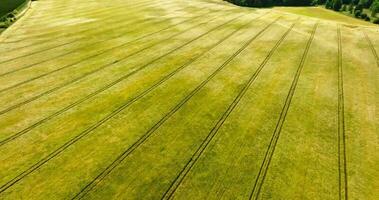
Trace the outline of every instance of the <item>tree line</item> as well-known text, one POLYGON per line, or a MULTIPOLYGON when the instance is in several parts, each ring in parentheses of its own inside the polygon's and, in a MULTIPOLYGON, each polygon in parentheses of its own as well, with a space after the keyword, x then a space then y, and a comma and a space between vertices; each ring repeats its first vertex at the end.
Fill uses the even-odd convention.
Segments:
POLYGON ((369 16, 364 11, 364 9, 369 9, 371 13, 371 17, 374 17, 374 23, 379 23, 379 19, 375 19, 377 14, 379 13, 379 0, 225 0, 240 6, 259 7, 285 6, 306 6, 325 5, 326 8, 331 9, 337 11, 349 12, 356 17, 369 21, 371 20, 369 16))
MULTIPOLYGON (((364 10, 364 9, 368 9, 371 13, 370 15, 375 18, 379 12, 379 0, 318 0, 319 5, 320 4, 325 4, 325 7, 332 10, 337 11, 348 12, 353 15, 357 18, 360 18, 370 22, 370 16, 368 16, 364 10)), ((379 19, 375 19, 373 22, 377 24, 379 24, 379 19)))
POLYGON ((237 5, 243 6, 258 7, 262 7, 281 6, 308 6, 313 4, 314 0, 226 0, 237 5))

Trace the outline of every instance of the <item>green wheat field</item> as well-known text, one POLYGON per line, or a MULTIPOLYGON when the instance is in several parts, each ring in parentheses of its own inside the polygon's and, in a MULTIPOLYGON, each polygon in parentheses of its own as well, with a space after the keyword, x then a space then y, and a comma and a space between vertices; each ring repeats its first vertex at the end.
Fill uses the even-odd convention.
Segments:
POLYGON ((34 2, 24 16, 0 35, 0 199, 246 199, 379 199, 379 26, 319 8, 277 8, 259 9, 239 7, 219 0, 40 0, 34 2))

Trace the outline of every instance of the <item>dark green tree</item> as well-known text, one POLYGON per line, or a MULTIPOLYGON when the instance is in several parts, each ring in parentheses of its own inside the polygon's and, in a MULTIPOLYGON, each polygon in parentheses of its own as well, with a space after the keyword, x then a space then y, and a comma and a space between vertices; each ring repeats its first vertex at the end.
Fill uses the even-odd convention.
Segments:
POLYGON ((327 0, 325 4, 325 6, 327 9, 331 9, 332 8, 332 4, 333 4, 332 0, 327 0))
POLYGON ((379 0, 375 0, 372 4, 370 8, 371 12, 371 16, 374 17, 379 13, 379 0))
POLYGON ((373 0, 360 0, 358 4, 360 4, 365 8, 370 8, 371 4, 372 6, 373 0))
POLYGON ((351 14, 353 14, 354 10, 354 4, 351 2, 349 5, 348 9, 351 14))
POLYGON ((341 9, 342 5, 342 0, 333 0, 333 2, 332 6, 333 10, 338 11, 341 9))

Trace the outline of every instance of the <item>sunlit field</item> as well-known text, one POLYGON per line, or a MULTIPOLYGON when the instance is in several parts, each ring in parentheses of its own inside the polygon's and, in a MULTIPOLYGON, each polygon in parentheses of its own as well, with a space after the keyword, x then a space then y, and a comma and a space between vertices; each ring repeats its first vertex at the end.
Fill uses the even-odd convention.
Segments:
POLYGON ((265 9, 243 8, 218 0, 40 0, 35 2, 23 17, 0 35, 0 199, 255 199, 379 199, 379 158, 378 151, 379 117, 379 27, 338 14, 336 19, 319 8, 281 8, 265 9))

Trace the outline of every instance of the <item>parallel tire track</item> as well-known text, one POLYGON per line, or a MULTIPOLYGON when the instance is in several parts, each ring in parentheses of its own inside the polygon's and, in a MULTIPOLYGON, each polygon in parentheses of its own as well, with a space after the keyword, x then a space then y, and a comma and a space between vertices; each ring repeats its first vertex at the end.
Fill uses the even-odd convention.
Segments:
POLYGON ((262 70, 266 65, 274 53, 278 48, 283 41, 293 28, 295 24, 293 24, 284 34, 277 42, 267 55, 264 60, 250 78, 244 85, 242 89, 238 94, 234 100, 229 106, 225 112, 206 137, 203 141, 199 147, 188 161, 184 167, 180 172, 175 178, 168 189, 167 189, 162 198, 163 199, 171 199, 175 193, 178 188, 186 177, 196 164, 199 159, 203 154, 210 143, 217 134, 219 130, 223 125, 229 116, 237 106, 248 90, 254 82, 262 70))
POLYGON ((266 175, 271 161, 275 151, 276 145, 279 139, 280 134, 284 123, 286 119, 286 116, 288 111, 294 94, 297 86, 298 81, 305 63, 307 56, 315 35, 318 25, 318 21, 314 26, 310 37, 306 45, 306 47, 297 70, 294 78, 291 85, 289 92, 287 96, 279 118, 274 132, 273 133, 271 140, 265 154, 265 156, 260 168, 259 172, 256 178, 253 189, 250 195, 250 199, 258 199, 262 186, 265 180, 266 175))
MULTIPOLYGON (((75 143, 90 133, 97 128, 111 119, 122 111, 132 103, 136 101, 132 99, 131 101, 128 101, 113 111, 105 117, 82 132, 64 144, 36 163, 0 187, 0 194, 7 190, 7 189, 11 187, 24 178, 35 171, 50 160, 52 159, 61 153, 75 143)), ((237 19, 243 15, 240 15, 216 27, 211 29, 209 32, 216 29, 221 27, 237 19)), ((168 54, 161 56, 159 59, 169 54, 168 52, 168 54)), ((156 60, 151 62, 151 63, 156 61, 158 59, 154 59, 156 60)), ((215 75, 213 73, 212 77, 215 75)), ((209 81, 210 79, 211 78, 207 79, 209 81)))
MULTIPOLYGON (((187 43, 179 47, 148 63, 139 68, 132 72, 123 76, 120 78, 112 82, 90 94, 60 110, 45 118, 39 121, 17 133, 1 141, 0 142, 0 147, 13 140, 23 135, 42 124, 55 117, 86 101, 90 99, 98 94, 103 92, 107 90, 117 84, 121 82, 132 75, 142 70, 154 62, 174 52, 187 45, 192 42, 187 42, 187 43)), ((210 32, 212 31, 210 31, 191 41, 194 41, 204 36, 210 32)))
MULTIPOLYGON (((89 16, 91 17, 95 17, 99 15, 106 15, 111 12, 116 11, 122 11, 123 9, 138 8, 141 6, 143 6, 148 3, 153 3, 150 1, 142 1, 131 5, 123 5, 115 7, 114 6, 108 7, 98 8, 95 10, 90 10, 88 9, 88 5, 82 8, 75 8, 78 9, 82 9, 81 12, 75 12, 73 16, 72 10, 68 11, 67 10, 67 6, 62 6, 62 8, 65 12, 58 13, 59 11, 57 7, 45 10, 37 10, 35 11, 41 12, 45 12, 52 11, 57 14, 53 16, 48 16, 44 17, 38 16, 33 16, 28 19, 33 20, 34 21, 29 21, 23 25, 27 25, 28 29, 30 27, 34 27, 34 23, 39 22, 40 22, 44 23, 40 25, 45 25, 49 23, 52 23, 60 21, 62 17, 67 17, 67 15, 70 15, 70 17, 85 17, 89 16)), ((40 27, 44 29, 48 28, 50 27, 40 27)), ((35 30, 41 30, 39 29, 32 29, 35 30)), ((35 8, 38 9, 38 7, 35 8)))
MULTIPOLYGON (((194 28, 205 24, 209 22, 205 22, 200 24, 199 24, 186 29, 171 36, 165 39, 153 44, 143 48, 124 57, 120 59, 110 63, 104 65, 92 71, 90 71, 74 79, 59 85, 49 90, 30 98, 22 102, 15 104, 14 105, 0 111, 0 115, 6 114, 7 113, 24 105, 34 101, 42 97, 52 93, 60 89, 77 82, 84 78, 88 76, 96 73, 102 70, 112 66, 117 63, 137 54, 144 51, 145 50, 153 47, 157 45, 168 41, 176 36, 177 36, 184 33, 189 30, 194 28)), ((37 78, 41 78, 42 75, 38 77, 30 81, 36 80, 37 78)), ((0 93, 6 91, 5 90, 0 90, 0 93)), ((12 89, 10 88, 6 90, 12 89)), ((68 67, 70 66, 65 66, 68 67)))
MULTIPOLYGON (((127 4, 129 5, 124 5, 121 7, 113 7, 102 9, 103 10, 81 12, 80 15, 74 16, 72 17, 84 17, 90 15, 91 15, 91 17, 99 15, 101 16, 106 15, 111 12, 117 11, 118 12, 127 9, 129 10, 135 8, 143 8, 144 5, 149 5, 153 6, 159 4, 170 4, 174 1, 161 0, 163 1, 154 1, 156 2, 148 1, 142 1, 137 3, 133 3, 133 5, 127 4)), ((51 19, 51 16, 47 17, 47 18, 51 20, 45 20, 38 17, 28 18, 37 21, 33 21, 29 23, 31 24, 26 24, 26 28, 34 27, 34 24, 38 22, 44 22, 43 26, 49 23, 59 22, 61 17, 65 17, 68 15, 70 15, 68 11, 67 13, 61 13, 60 16, 53 15, 57 18, 51 19)), ((192 2, 190 3, 183 4, 186 6, 188 5, 193 6, 190 4, 194 2, 192 2)), ((44 12, 39 10, 38 10, 38 12, 44 12)), ((67 9, 67 7, 64 8, 67 9)))
MULTIPOLYGON (((125 46, 126 45, 140 40, 162 32, 178 25, 191 21, 209 14, 210 13, 206 13, 184 20, 181 22, 171 25, 165 27, 165 28, 145 34, 130 41, 122 43, 111 48, 99 51, 94 54, 84 58, 78 61, 63 66, 63 67, 56 69, 57 70, 63 69, 80 63, 90 59, 108 52, 125 46)), ((100 43, 107 42, 116 39, 120 38, 123 35, 127 33, 132 33, 137 32, 135 31, 139 29, 134 29, 133 31, 125 32, 117 35, 117 36, 107 39, 99 41, 96 42, 73 50, 67 51, 64 53, 53 57, 46 60, 44 60, 34 63, 18 68, 9 71, 2 74, 0 74, 0 77, 4 77, 4 76, 18 72, 32 67, 37 66, 43 63, 48 62, 61 57, 66 56, 70 54, 75 53, 82 49, 86 49, 89 47, 96 45, 100 43)), ((22 82, 17 84, 0 90, 0 93, 20 85, 24 82, 22 82)), ((165 20, 159 21, 156 23, 162 23, 168 21, 172 20, 171 19, 167 19, 165 20)), ((134 22, 138 22, 139 21, 144 21, 142 20, 138 20, 134 22)), ((46 72, 49 73, 53 73, 51 72, 46 72)), ((25 82, 28 81, 27 79, 25 82)))
MULTIPOLYGON (((89 192, 110 173, 126 158, 132 153, 149 138, 154 132, 174 114, 199 91, 214 77, 223 69, 236 57, 254 40, 273 24, 271 23, 257 34, 250 39, 239 49, 232 55, 221 65, 205 80, 201 83, 193 90, 162 118, 155 124, 143 135, 134 143, 122 153, 94 179, 81 190, 73 199, 80 199, 84 197, 89 192)), ((276 19, 273 23, 277 21, 276 19)))
POLYGON ((344 110, 344 102, 343 77, 342 54, 342 43, 340 26, 339 25, 337 30, 338 44, 338 160, 339 182, 339 199, 343 199, 348 200, 348 192, 347 175, 346 152, 346 140, 345 133, 344 110))
MULTIPOLYGON (((54 46, 41 49, 26 54, 11 58, 6 60, 0 61, 0 64, 7 63, 18 59, 23 58, 54 49, 61 47, 79 42, 83 40, 83 38, 74 38, 73 40, 60 44, 54 46)), ((151 21, 147 21, 143 19, 139 19, 137 20, 132 20, 127 23, 122 25, 123 26, 127 25, 136 24, 140 25, 145 23, 164 23, 164 22, 172 20, 173 19, 167 19, 161 20, 157 22, 151 21)), ((102 39, 84 47, 79 47, 79 49, 83 48, 87 48, 92 45, 113 39, 115 39, 124 36, 125 34, 135 32, 135 30, 133 30, 129 31, 123 32, 111 38, 107 39, 102 39)), ((72 52, 76 52, 78 50, 76 49, 72 49, 74 50, 65 51, 64 53, 49 59, 48 60, 56 59, 57 58, 68 54, 72 52)), ((114 29, 115 27, 104 29, 100 29, 102 30, 96 33, 98 34, 105 33, 110 30, 114 29)), ((0 73, 0 77, 14 72, 15 71, 11 71, 1 74, 0 73)), ((125 28, 127 30, 131 30, 126 27, 125 28)), ((184 9, 180 9, 178 10, 182 10, 184 9)))
MULTIPOLYGON (((26 37, 18 38, 18 40, 9 41, 3 42, 1 43, 16 43, 27 40, 28 39, 32 39, 36 38, 36 40, 47 42, 53 40, 51 39, 47 40, 43 38, 45 35, 49 35, 55 32, 59 33, 63 30, 57 31, 51 31, 47 33, 35 34, 36 35, 26 37), (42 36, 42 38, 37 38, 40 36, 42 36)), ((122 12, 113 16, 112 16, 101 19, 101 21, 99 21, 93 22, 94 23, 100 23, 98 22, 106 23, 104 22, 110 23, 108 22, 116 23, 121 22, 125 22, 125 19, 119 19, 115 21, 113 21, 112 18, 117 18, 117 16, 123 16, 122 12), (106 22, 110 19, 112 21, 106 22)), ((163 2, 157 2, 153 4, 146 2, 143 3, 145 4, 141 4, 140 6, 133 6, 132 8, 141 9, 152 8, 157 4, 161 4, 163 2)), ((80 33, 84 33, 93 29, 93 26, 92 29, 85 29, 78 32, 71 32, 67 34, 62 35, 64 36, 69 35, 72 35, 80 33)), ((171 4, 173 2, 168 2, 170 3, 166 3, 166 6, 171 4)), ((186 8, 181 8, 183 9, 179 9, 179 10, 183 10, 186 8)), ((136 12, 136 10, 133 10, 133 12, 136 12)), ((118 8, 116 9, 120 9, 122 8, 118 8)), ((232 9, 230 10, 234 10, 236 9, 232 9)), ((88 23, 93 24, 90 22, 88 23)), ((132 9, 130 8, 128 8, 128 9, 132 9)))
MULTIPOLYGON (((35 10, 39 14, 43 12, 51 11, 53 10, 57 14, 52 17, 50 16, 44 16, 46 17, 40 16, 31 16, 29 19, 34 21, 29 21, 28 23, 22 24, 27 26, 28 27, 33 27, 33 24, 37 22, 43 22, 42 25, 44 25, 47 23, 53 23, 59 21, 59 18, 64 17, 68 17, 66 16, 73 13, 69 11, 67 11, 67 6, 58 6, 60 7, 56 7, 47 9, 43 9, 36 7, 35 10), (64 12, 58 13, 62 10, 66 11, 64 12)), ((76 13, 77 15, 71 17, 82 17, 90 15, 105 14, 110 11, 115 10, 121 9, 127 7, 127 5, 124 6, 126 7, 105 7, 100 9, 94 10, 96 11, 86 9, 84 10, 85 7, 80 8, 80 7, 77 9, 83 9, 82 12, 76 13)), ((136 5, 144 3, 145 2, 139 2, 141 3, 136 3, 136 5)))
MULTIPOLYGON (((71 32, 67 32, 65 29, 46 32, 41 33, 33 35, 28 35, 28 37, 18 38, 18 40, 16 40, 5 42, 1 42, 4 44, 12 44, 21 42, 29 40, 33 41, 33 43, 27 44, 28 45, 12 48, 7 49, 7 52, 15 51, 29 47, 38 44, 38 45, 47 43, 52 41, 56 41, 56 34, 60 34, 57 36, 61 37, 76 36, 85 33, 93 31, 95 27, 91 26, 86 26, 86 28, 78 31, 76 30, 71 32), (55 37, 48 37, 49 39, 46 38, 46 36, 51 36, 53 35, 55 37)), ((100 21, 87 22, 90 23, 99 23, 101 22, 107 24, 111 23, 113 24, 117 24, 117 26, 112 29, 117 29, 126 25, 124 24, 120 24, 120 22, 124 22, 122 23, 135 21, 137 20, 129 20, 125 21, 124 17, 120 19, 118 18, 126 15, 121 13, 116 15, 110 16, 100 21), (117 18, 117 20, 113 19, 117 18)), ((150 6, 145 6, 140 8, 142 9, 143 8, 148 9, 153 8, 154 5, 147 4, 150 6)), ((91 34, 104 33, 103 29, 100 31, 95 31, 91 34)), ((141 12, 141 10, 134 9, 133 12, 141 12)), ((85 38, 83 37, 85 36, 78 37, 82 39, 85 38)), ((22 35, 26 34, 30 34, 28 33, 23 33, 22 35)), ((142 21, 142 18, 141 20, 138 21, 142 21)), ((125 24, 128 25, 128 23, 125 24)))
POLYGON ((378 68, 379 66, 379 57, 371 40, 368 36, 366 32, 364 30, 363 32, 367 41, 374 56, 376 60, 377 66, 378 68))
MULTIPOLYGON (((45 33, 41 33, 33 35, 29 35, 25 37, 17 37, 24 34, 11 35, 16 37, 13 37, 13 39, 15 38, 19 40, 5 41, 0 43, 6 43, 4 44, 11 43, 15 43, 26 40, 32 38, 45 35, 45 34, 49 34, 54 32, 56 31, 51 31, 53 32, 45 33)), ((43 21, 44 23, 45 24, 57 22, 61 20, 61 19, 57 18, 59 19, 51 20, 47 20, 43 21)), ((118 10, 123 8, 107 8, 108 11, 100 15, 100 16, 108 13, 109 12, 113 12, 114 10, 118 10)), ((145 4, 149 5, 148 1, 143 4, 139 4, 142 6, 134 6, 130 8, 138 8, 141 7, 142 9, 145 4)), ((19 32, 20 28, 27 28, 31 26, 29 26, 25 27, 26 24, 24 22, 18 29, 19 32)), ((83 15, 84 16, 85 16, 92 13, 89 12, 88 13, 83 15)), ((38 20, 39 22, 44 19, 40 19, 38 20)), ((43 29, 39 29, 40 32, 43 29)), ((36 22, 35 22, 33 23, 38 23, 36 22)), ((129 7, 128 9, 130 9, 129 7)), ((81 14, 83 14, 82 12, 81 14)), ((67 16, 66 14, 65 16, 67 16)), ((44 29, 46 29, 45 27, 44 29)))

